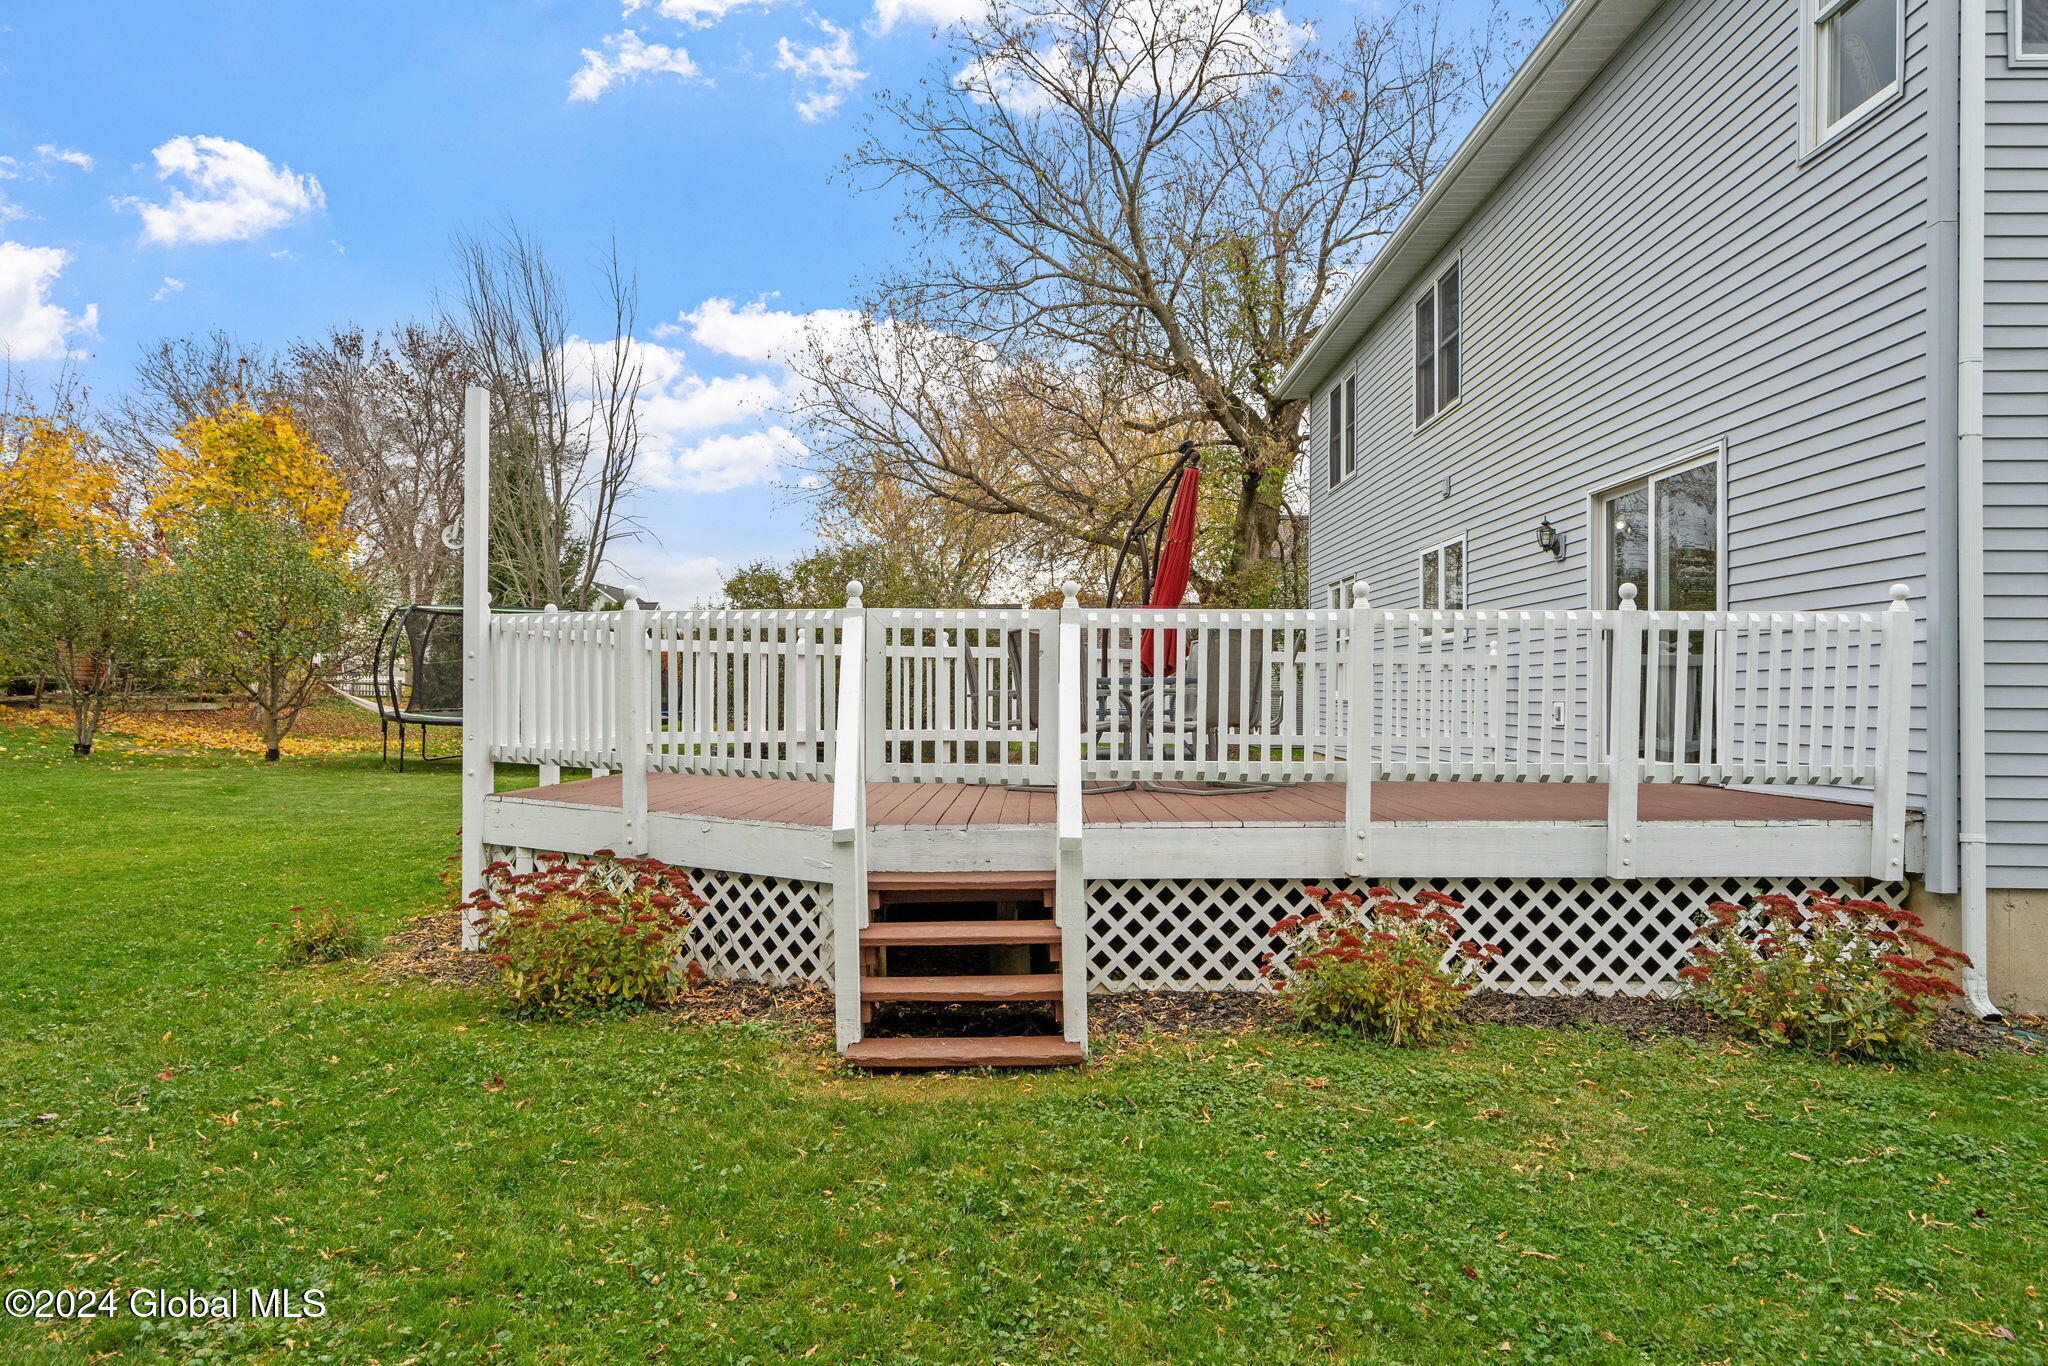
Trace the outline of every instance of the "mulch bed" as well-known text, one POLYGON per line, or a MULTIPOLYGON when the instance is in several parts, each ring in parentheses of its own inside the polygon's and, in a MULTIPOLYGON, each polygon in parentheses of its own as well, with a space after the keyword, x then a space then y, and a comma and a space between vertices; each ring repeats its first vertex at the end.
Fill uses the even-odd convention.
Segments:
MULTIPOLYGON (((1467 1022, 1568 1030, 1601 1027, 1615 1029, 1636 1043, 1674 1036, 1705 1041, 1733 1038, 1714 1016, 1686 1001, 1643 997, 1534 997, 1487 990, 1471 993, 1460 1008, 1467 1022)), ((1090 1002, 1090 1031, 1099 1038, 1133 1038, 1149 1034, 1234 1033, 1290 1027, 1285 1007, 1275 996, 1255 993, 1128 992, 1094 996, 1090 1002)), ((805 1036, 829 1037, 833 1018, 832 993, 817 987, 710 981, 678 998, 666 1012, 684 1022, 754 1021, 786 1027, 805 1036)), ((461 951, 457 913, 451 910, 426 914, 389 937, 374 966, 388 974, 463 985, 494 982, 496 971, 481 955, 461 951)), ((951 1033, 979 1036, 1057 1032, 1050 1011, 1030 1005, 917 1005, 879 1007, 867 1032, 874 1037, 951 1033)), ((2001 1028, 1954 1011, 1944 1013, 1929 1035, 1933 1047, 1971 1057, 2006 1050, 2043 1051, 2030 1037, 2048 1032, 2048 1019, 2024 1015, 2001 1028)))

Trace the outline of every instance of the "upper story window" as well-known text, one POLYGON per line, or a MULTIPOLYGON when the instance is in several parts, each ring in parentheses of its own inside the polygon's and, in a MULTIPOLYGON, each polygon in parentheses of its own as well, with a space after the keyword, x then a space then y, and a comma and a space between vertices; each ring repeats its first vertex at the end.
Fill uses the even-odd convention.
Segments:
POLYGON ((2011 0, 2008 16, 2008 54, 2011 61, 2025 64, 2048 63, 2048 0, 2011 0))
POLYGON ((1355 372, 1331 387, 1328 402, 1329 432, 1329 483, 1334 486, 1355 471, 1358 441, 1358 415, 1359 377, 1355 372))
POLYGON ((1415 306, 1415 420, 1418 428, 1456 400, 1460 391, 1460 267, 1455 263, 1426 290, 1415 306))
POLYGON ((1462 537, 1425 550, 1420 557, 1419 568, 1420 607, 1425 610, 1457 610, 1465 607, 1464 541, 1462 537))
POLYGON ((1817 145, 1900 88, 1902 65, 1900 0, 1809 0, 1811 17, 1806 43, 1808 61, 1809 145, 1817 145))

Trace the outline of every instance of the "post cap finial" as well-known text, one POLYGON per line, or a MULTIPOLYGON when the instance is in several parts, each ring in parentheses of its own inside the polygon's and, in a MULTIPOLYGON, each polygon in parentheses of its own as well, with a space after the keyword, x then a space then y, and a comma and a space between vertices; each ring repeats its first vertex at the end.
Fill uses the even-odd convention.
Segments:
POLYGON ((1076 580, 1068 579, 1062 585, 1063 600, 1062 605, 1063 609, 1070 609, 1079 607, 1078 594, 1080 586, 1076 580))
POLYGON ((1895 583, 1890 588, 1891 607, 1895 610, 1910 610, 1908 606, 1908 600, 1910 596, 1910 586, 1904 583, 1895 583))
POLYGON ((560 610, 555 602, 548 602, 544 604, 544 610, 550 612, 560 610))
POLYGON ((1369 602, 1369 583, 1364 577, 1352 579, 1350 586, 1351 596, 1351 605, 1358 607, 1366 607, 1369 602))
POLYGON ((1623 609, 1635 608, 1635 600, 1638 594, 1638 586, 1632 583, 1622 583, 1619 588, 1619 595, 1623 609))
POLYGON ((862 582, 858 580, 850 580, 846 585, 847 607, 852 608, 859 608, 864 605, 862 600, 863 588, 862 582))

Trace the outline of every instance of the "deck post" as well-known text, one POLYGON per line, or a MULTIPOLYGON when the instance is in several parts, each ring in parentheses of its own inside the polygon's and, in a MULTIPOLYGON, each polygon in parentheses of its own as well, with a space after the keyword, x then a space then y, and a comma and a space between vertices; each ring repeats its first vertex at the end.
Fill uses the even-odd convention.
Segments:
POLYGON ((1346 664, 1346 712, 1345 871, 1353 877, 1368 877, 1371 869, 1371 804, 1373 776, 1372 717, 1373 617, 1367 582, 1358 579, 1351 586, 1346 664))
POLYGON ((648 853, 648 761, 649 713, 646 618, 638 603, 637 589, 626 589, 627 602, 617 611, 613 629, 617 767, 621 777, 622 853, 639 857, 648 853))
MULTIPOLYGON (((550 689, 560 687, 561 683, 556 673, 556 654, 544 644, 553 637, 543 633, 541 642, 542 676, 545 681, 544 686, 550 689)), ((562 781, 562 766, 558 763, 541 762, 537 766, 538 786, 550 786, 558 784, 562 781)), ((547 602, 543 610, 551 616, 542 618, 543 622, 553 621, 552 614, 559 610, 556 603, 547 602)))
POLYGON ((1088 1039, 1089 910, 1083 860, 1084 823, 1082 797, 1084 723, 1082 689, 1083 649, 1077 582, 1066 581, 1047 667, 1056 679, 1056 708, 1052 735, 1056 825, 1055 912, 1060 932, 1064 1039, 1087 1048, 1088 1039))
POLYGON ((1636 876, 1634 857, 1637 841, 1639 783, 1641 775, 1641 715, 1645 624, 1635 605, 1636 585, 1623 583, 1620 587, 1620 610, 1614 615, 1609 692, 1608 753, 1607 870, 1610 877, 1629 878, 1636 876))
POLYGON ((861 1040, 860 933, 868 921, 866 777, 866 700, 863 695, 867 681, 866 612, 861 597, 862 585, 856 580, 847 584, 847 606, 841 617, 833 787, 832 968, 836 1041, 841 1051, 861 1040))
MULTIPOLYGON (((465 899, 481 890, 484 882, 486 801, 494 786, 494 768, 490 754, 492 719, 490 715, 490 601, 488 571, 490 467, 488 390, 472 385, 466 389, 464 420, 464 497, 461 529, 463 558, 463 685, 461 867, 462 891, 465 899)), ((460 939, 464 949, 480 949, 485 918, 479 911, 466 914, 460 939)))
POLYGON ((1905 877, 1905 831, 1910 742, 1914 625, 1907 584, 1892 585, 1889 609, 1883 613, 1880 676, 1880 725, 1873 758, 1873 791, 1871 877, 1895 882, 1905 877))

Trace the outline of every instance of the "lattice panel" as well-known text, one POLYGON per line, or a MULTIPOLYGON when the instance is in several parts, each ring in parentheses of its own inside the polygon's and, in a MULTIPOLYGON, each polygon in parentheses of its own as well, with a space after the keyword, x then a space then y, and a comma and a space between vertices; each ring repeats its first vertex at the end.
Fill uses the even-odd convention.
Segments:
POLYGON ((812 881, 711 870, 691 870, 694 889, 708 904, 691 929, 692 956, 711 977, 782 985, 829 984, 831 959, 830 886, 812 881))
MULTIPOLYGON (((686 961, 695 961, 710 977, 782 985, 829 985, 831 957, 830 886, 812 881, 703 869, 687 869, 694 891, 708 903, 696 916, 690 931, 686 961)), ((532 849, 493 847, 487 857, 506 860, 523 872, 534 866, 532 849)))
MULTIPOLYGON (((1865 885, 1850 879, 1669 879, 1630 881, 1599 878, 1393 880, 1386 884, 1407 899, 1428 888, 1460 898, 1468 937, 1501 946, 1503 954, 1478 972, 1481 986, 1531 995, 1651 995, 1671 992, 1693 932, 1712 900, 1744 901, 1770 892, 1802 893, 1810 889, 1901 904, 1904 884, 1865 885)), ((1091 991, 1262 989, 1259 964, 1276 946, 1269 929, 1283 914, 1308 908, 1298 880, 1144 880, 1090 882, 1091 991)), ((1369 882, 1331 878, 1324 885, 1363 893, 1369 882)))

